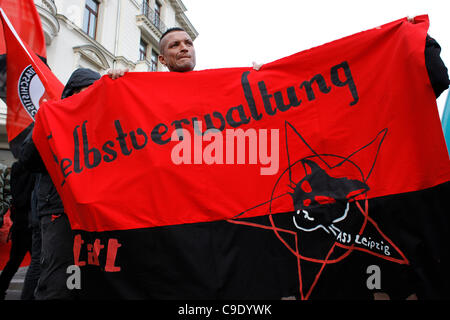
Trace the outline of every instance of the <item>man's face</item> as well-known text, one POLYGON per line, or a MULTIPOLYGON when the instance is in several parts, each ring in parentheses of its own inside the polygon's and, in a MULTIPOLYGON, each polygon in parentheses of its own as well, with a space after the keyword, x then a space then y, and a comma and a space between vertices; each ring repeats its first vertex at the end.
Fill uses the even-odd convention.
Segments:
POLYGON ((161 53, 159 57, 159 61, 163 64, 172 72, 183 72, 192 71, 194 68, 196 63, 195 52, 192 39, 190 37, 186 32, 182 31, 174 31, 167 34, 163 39, 161 45, 161 53))

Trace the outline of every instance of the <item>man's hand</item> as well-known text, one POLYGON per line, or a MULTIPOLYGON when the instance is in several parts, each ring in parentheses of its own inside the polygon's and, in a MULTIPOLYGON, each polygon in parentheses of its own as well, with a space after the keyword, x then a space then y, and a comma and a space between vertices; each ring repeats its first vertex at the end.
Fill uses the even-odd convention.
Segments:
POLYGON ((260 69, 263 65, 264 64, 259 64, 255 62, 252 62, 253 68, 254 70, 259 71, 260 69))
POLYGON ((415 23, 415 16, 411 17, 412 16, 408 16, 407 19, 407 21, 413 24, 415 23))
POLYGON ((125 75, 126 72, 129 72, 129 69, 127 68, 125 69, 111 69, 107 71, 107 75, 113 79, 117 79, 125 75))

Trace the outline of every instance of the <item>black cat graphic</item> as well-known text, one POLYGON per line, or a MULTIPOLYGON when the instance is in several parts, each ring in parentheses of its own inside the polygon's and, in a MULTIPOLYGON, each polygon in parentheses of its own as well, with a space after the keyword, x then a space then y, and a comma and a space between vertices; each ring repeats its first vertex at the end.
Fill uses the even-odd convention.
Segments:
POLYGON ((321 229, 328 233, 332 233, 335 235, 341 231, 334 225, 344 220, 347 216, 349 208, 349 201, 357 196, 369 191, 369 187, 362 181, 345 178, 336 178, 331 176, 315 162, 309 159, 302 159, 301 161, 306 173, 305 177, 297 183, 290 194, 292 198, 294 207, 293 222, 296 228, 303 231, 313 231, 321 229))

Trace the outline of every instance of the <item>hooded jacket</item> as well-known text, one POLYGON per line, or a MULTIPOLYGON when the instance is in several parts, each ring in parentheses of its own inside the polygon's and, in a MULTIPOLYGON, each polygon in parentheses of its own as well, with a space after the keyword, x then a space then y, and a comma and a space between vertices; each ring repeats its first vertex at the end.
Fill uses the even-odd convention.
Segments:
MULTIPOLYGON (((47 170, 32 139, 32 130, 24 141, 19 159, 27 169, 32 172, 37 173, 35 185, 37 208, 37 215, 40 217, 47 215, 56 215, 64 213, 64 209, 63 204, 47 170)), ((91 85, 102 76, 98 73, 86 68, 79 68, 73 72, 66 85, 63 91, 61 98, 62 99, 66 98, 76 93, 80 89, 91 85)))
POLYGON ((91 85, 101 77, 99 73, 87 68, 79 68, 73 72, 68 81, 62 93, 61 99, 64 99, 74 94, 78 90, 82 88, 87 87, 91 85))

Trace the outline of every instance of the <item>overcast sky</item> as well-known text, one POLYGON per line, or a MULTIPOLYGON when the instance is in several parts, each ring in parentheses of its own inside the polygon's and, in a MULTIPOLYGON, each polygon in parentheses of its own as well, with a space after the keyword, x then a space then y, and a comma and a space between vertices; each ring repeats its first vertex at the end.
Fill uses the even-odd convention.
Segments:
MULTIPOLYGON (((362 31, 408 16, 428 14, 430 21, 429 34, 437 40, 442 48, 441 56, 447 66, 450 67, 450 0, 379 0, 375 1, 361 0, 207 0, 182 0, 187 9, 186 15, 199 33, 195 43, 197 58, 197 70, 213 68, 251 66, 252 61, 265 63, 362 31)), ((449 89, 438 100, 438 106, 441 115, 449 89)))

